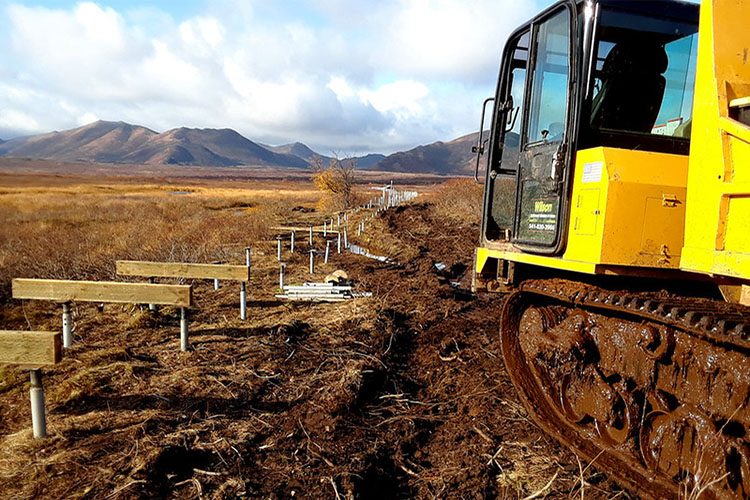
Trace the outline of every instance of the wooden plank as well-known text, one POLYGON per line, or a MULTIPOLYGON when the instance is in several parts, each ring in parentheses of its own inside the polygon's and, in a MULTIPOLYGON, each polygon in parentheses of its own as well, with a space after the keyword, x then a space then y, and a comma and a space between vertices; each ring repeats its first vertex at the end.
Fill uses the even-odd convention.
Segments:
POLYGON ((47 300, 62 302, 78 301, 83 302, 101 302, 168 305, 182 307, 188 307, 193 304, 192 293, 192 287, 185 285, 173 285, 109 282, 79 281, 35 279, 14 279, 12 283, 13 298, 22 299, 47 300))
POLYGON ((250 269, 244 265, 210 264, 176 263, 137 261, 116 261, 116 271, 118 275, 131 276, 156 277, 190 278, 201 279, 214 279, 244 281, 249 281, 250 275, 250 269))
MULTIPOLYGON (((306 234, 309 234, 309 226, 274 226, 269 228, 273 231, 277 231, 289 232, 294 230, 296 234, 296 238, 300 238, 301 241, 304 238, 306 234)), ((322 226, 313 226, 313 233, 319 233, 323 234, 324 230, 322 226)), ((335 235, 338 234, 338 230, 333 230, 329 228, 326 233, 335 235)))
POLYGON ((6 364, 19 365, 30 368, 37 368, 55 364, 61 361, 62 353, 62 335, 58 332, 30 331, 10 331, 0 330, 0 364, 6 364))

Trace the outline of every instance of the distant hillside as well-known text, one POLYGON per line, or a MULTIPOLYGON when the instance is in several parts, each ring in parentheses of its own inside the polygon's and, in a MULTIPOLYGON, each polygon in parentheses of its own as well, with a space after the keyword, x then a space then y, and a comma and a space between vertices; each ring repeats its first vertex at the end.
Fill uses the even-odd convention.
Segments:
POLYGON ((476 144, 478 133, 473 133, 448 142, 438 142, 431 144, 417 147, 408 151, 394 153, 373 165, 370 170, 437 174, 448 175, 470 175, 474 169, 475 156, 471 151, 472 146, 476 144))
POLYGON ((166 164, 215 166, 252 165, 304 168, 308 165, 305 161, 293 155, 275 153, 264 148, 229 129, 198 129, 178 128, 160 134, 150 129, 121 122, 99 121, 86 126, 66 131, 13 139, 0 144, 0 155, 70 161, 87 161, 111 163, 166 164))
POLYGON ((299 142, 292 143, 278 146, 268 146, 264 145, 264 147, 270 151, 280 154, 292 155, 302 159, 310 164, 315 157, 319 157, 326 166, 330 162, 331 158, 320 154, 314 151, 304 144, 299 142))
POLYGON ((356 163, 357 168, 366 169, 371 167, 386 158, 386 156, 381 154, 368 154, 361 157, 355 157, 354 159, 356 163))
MULTIPOLYGON (((296 156, 310 163, 317 157, 322 161, 323 165, 329 165, 332 157, 320 154, 314 151, 304 144, 299 142, 278 146, 263 146, 271 151, 282 154, 287 154, 296 156)), ((346 158, 355 161, 356 168, 363 169, 368 168, 387 157, 381 154, 368 154, 364 156, 346 158)))
MULTIPOLYGON (((417 147, 405 152, 398 152, 390 155, 374 165, 368 170, 447 175, 473 175, 476 164, 476 156, 472 151, 472 147, 476 145, 479 133, 477 132, 453 140, 449 142, 438 142, 431 144, 417 147)), ((507 145, 517 146, 519 142, 518 134, 511 132, 506 135, 505 141, 507 145)), ((486 145, 490 135, 490 131, 485 131, 483 135, 486 145)), ((505 160, 505 150, 503 156, 505 160)))

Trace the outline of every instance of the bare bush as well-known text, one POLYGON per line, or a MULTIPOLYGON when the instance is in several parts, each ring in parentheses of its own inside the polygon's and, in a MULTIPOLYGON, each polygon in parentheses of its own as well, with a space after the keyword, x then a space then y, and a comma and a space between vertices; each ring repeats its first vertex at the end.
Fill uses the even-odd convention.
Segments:
POLYGON ((319 205, 319 209, 329 211, 339 211, 348 209, 354 204, 353 189, 355 178, 355 164, 353 159, 346 159, 332 158, 329 165, 326 167, 320 157, 314 157, 311 166, 313 170, 312 181, 324 194, 319 205))

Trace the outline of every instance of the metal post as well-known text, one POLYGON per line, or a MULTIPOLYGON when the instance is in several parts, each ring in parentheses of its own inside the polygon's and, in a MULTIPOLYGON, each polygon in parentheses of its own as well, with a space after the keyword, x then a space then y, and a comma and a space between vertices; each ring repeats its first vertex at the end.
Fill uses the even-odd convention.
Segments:
POLYGON ((313 245, 313 226, 310 226, 309 229, 309 244, 312 245, 313 245))
POLYGON ((314 249, 310 249, 310 274, 314 274, 314 249))
POLYGON ((325 253, 324 264, 328 264, 329 259, 330 247, 330 240, 329 240, 327 241, 326 242, 326 249, 325 253))
POLYGON ((331 231, 333 231, 334 223, 333 217, 331 217, 329 226, 331 231))
POLYGON ((215 290, 219 290, 220 288, 220 282, 218 278, 214 278, 214 288, 215 290))
POLYGON ((362 230, 362 225, 361 221, 358 225, 358 231, 357 235, 360 236, 361 236, 362 230))
POLYGON ((340 229, 341 223, 341 217, 340 213, 338 214, 337 215, 337 225, 340 229))
POLYGON ((282 256, 282 240, 281 236, 277 236, 277 260, 281 262, 282 256))
POLYGON ((188 324, 187 313, 186 308, 182 307, 180 309, 180 348, 182 352, 187 352, 189 347, 188 340, 188 324))
POLYGON ((63 346, 66 348, 71 347, 72 343, 72 335, 71 312, 70 303, 65 302, 67 303, 63 303, 62 323, 63 329, 63 346))
POLYGON ((349 248, 347 233, 347 229, 348 228, 344 227, 344 248, 349 248))
POLYGON ((282 291, 284 290, 285 282, 285 271, 286 265, 285 263, 281 263, 280 265, 279 286, 282 291))
POLYGON ((324 220, 324 224, 323 233, 324 238, 327 237, 327 220, 324 220))
POLYGON ((247 303, 246 300, 246 282, 242 280, 241 284, 240 297, 241 320, 246 320, 247 303))
POLYGON ((337 253, 340 254, 341 252, 341 231, 338 232, 337 241, 337 253))
POLYGON ((294 253, 295 249, 295 231, 293 230, 292 229, 290 239, 291 237, 290 249, 291 253, 294 253))
POLYGON ((247 267, 251 267, 251 249, 250 247, 246 247, 245 249, 246 259, 246 265, 247 267))
MULTIPOLYGON (((156 304, 150 303, 148 306, 150 311, 154 312, 158 309, 157 308, 156 304)), ((152 277, 149 278, 149 283, 154 283, 154 278, 152 277)))
POLYGON ((45 400, 41 370, 37 369, 30 371, 30 395, 33 433, 33 437, 37 439, 47 437, 46 422, 45 400))

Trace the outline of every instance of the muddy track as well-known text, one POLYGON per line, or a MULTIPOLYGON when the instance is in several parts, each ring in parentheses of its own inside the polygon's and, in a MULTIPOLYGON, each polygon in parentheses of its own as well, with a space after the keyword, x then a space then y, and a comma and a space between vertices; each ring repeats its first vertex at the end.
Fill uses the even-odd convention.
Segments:
MULTIPOLYGON (((379 244, 369 243, 374 253, 390 255, 401 264, 386 264, 352 255, 337 256, 336 265, 346 270, 361 289, 373 292, 374 297, 340 305, 320 304, 288 305, 273 299, 277 271, 270 242, 267 257, 259 256, 249 294, 248 323, 236 321, 236 290, 213 291, 208 284, 196 284, 197 303, 191 334, 194 350, 185 356, 175 352, 175 315, 169 309, 155 316, 146 311, 106 306, 99 315, 84 307, 76 317, 76 343, 62 364, 47 373, 50 438, 37 442, 29 441, 26 374, 0 370, 0 488, 8 498, 337 498, 520 498, 542 491, 549 498, 567 498, 583 489, 587 498, 610 498, 619 490, 555 442, 533 425, 517 398, 501 358, 498 329, 502 298, 475 298, 457 286, 471 261, 477 226, 461 227, 436 218, 427 204, 392 210, 372 223, 379 244)), ((55 327, 58 313, 52 305, 6 305, 0 309, 3 324, 23 328, 27 318, 36 327, 55 327)), ((305 280, 305 255, 290 257, 288 280, 305 280)))
POLYGON ((647 293, 612 292, 580 283, 554 279, 527 281, 507 300, 502 319, 503 346, 515 384, 522 388, 525 407, 549 433, 590 459, 596 458, 601 468, 646 498, 695 497, 723 499, 747 498, 750 493, 750 457, 747 434, 750 386, 747 336, 750 308, 704 299, 673 296, 665 292, 647 293))

